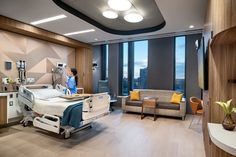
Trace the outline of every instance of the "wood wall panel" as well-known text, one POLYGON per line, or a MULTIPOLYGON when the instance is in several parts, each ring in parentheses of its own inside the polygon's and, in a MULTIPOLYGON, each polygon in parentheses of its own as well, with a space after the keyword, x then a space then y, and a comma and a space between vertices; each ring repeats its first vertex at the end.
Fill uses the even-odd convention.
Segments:
POLYGON ((211 142, 209 137, 207 125, 209 124, 206 124, 210 121, 210 117, 209 102, 209 96, 208 91, 204 91, 203 94, 203 113, 202 117, 203 116, 202 126, 203 136, 204 134, 203 138, 205 145, 205 153, 207 157, 209 157, 210 156, 210 152, 209 148, 208 148, 211 142))
POLYGON ((6 30, 9 31, 16 33, 25 35, 36 38, 51 42, 59 44, 76 48, 77 47, 82 47, 88 48, 92 47, 88 44, 72 39, 66 37, 59 34, 58 34, 41 29, 34 26, 17 21, 0 15, 0 29, 6 30))
POLYGON ((19 34, 20 34, 36 38, 55 43, 62 45, 68 46, 74 48, 77 53, 78 51, 76 58, 75 56, 76 68, 78 69, 79 75, 79 86, 83 87, 85 88, 85 92, 92 92, 92 46, 89 44, 84 43, 58 34, 41 29, 31 25, 20 22, 16 20, 5 17, 1 15, 0 16, 0 29, 5 30, 19 34))
POLYGON ((227 81, 231 79, 236 79, 236 46, 230 45, 228 46, 219 46, 212 48, 212 52, 210 56, 210 62, 211 68, 210 66, 209 80, 210 84, 209 89, 209 97, 211 98, 210 103, 211 107, 211 113, 215 113, 210 115, 211 119, 210 117, 211 122, 217 123, 221 123, 225 115, 224 114, 222 108, 215 104, 216 101, 225 101, 230 99, 233 98, 232 104, 236 107, 236 96, 235 89, 236 85, 227 81))
POLYGON ((92 60, 93 56, 92 55, 92 51, 91 49, 83 48, 77 48, 76 51, 76 67, 78 70, 79 79, 78 84, 79 87, 83 87, 86 93, 92 93, 92 60))
POLYGON ((211 157, 236 157, 232 155, 217 147, 215 144, 211 143, 210 148, 211 152, 210 150, 211 155, 210 153, 211 157))
POLYGON ((234 1, 236 0, 232 1, 232 25, 235 26, 236 26, 236 1, 234 1))
MULTIPOLYGON (((222 109, 214 102, 219 101, 225 101, 233 98, 233 104, 236 108, 236 84, 228 83, 228 79, 236 79, 236 15, 236 0, 209 0, 207 15, 205 20, 204 33, 203 33, 207 42, 210 37, 209 35, 213 30, 213 40, 209 49, 209 87, 208 91, 203 91, 208 95, 203 97, 204 101, 203 108, 204 106, 203 123, 203 129, 204 141, 206 153, 206 157, 232 157, 234 156, 227 153, 221 149, 215 146, 210 140, 207 125, 208 122, 221 123, 225 116, 222 109)), ((236 121, 236 116, 234 115, 233 119, 236 121)))
POLYGON ((7 97, 5 96, 1 96, 0 99, 0 125, 8 124, 7 123, 7 97))
MULTIPOLYGON (((235 39, 236 35, 236 27, 233 27, 228 30, 222 32, 214 37, 209 50, 209 86, 208 97, 209 95, 208 104, 208 108, 204 108, 204 112, 209 115, 203 116, 203 124, 207 124, 209 122, 217 123, 221 123, 224 119, 225 115, 221 107, 214 102, 219 101, 226 101, 233 98, 232 105, 236 108, 236 84, 230 83, 227 81, 232 79, 236 79, 236 43, 235 39)), ((202 127, 204 127, 204 141, 206 152, 207 157, 233 157, 233 156, 220 149, 213 144, 210 140, 206 125, 202 127)), ((236 115, 233 116, 234 121, 236 121, 236 115)), ((204 107, 206 104, 206 100, 204 100, 204 107)))
POLYGON ((215 35, 224 30, 236 25, 236 8, 236 4, 235 0, 208 0, 208 8, 206 17, 205 22, 205 30, 211 31, 211 30, 213 31, 213 35, 215 35))

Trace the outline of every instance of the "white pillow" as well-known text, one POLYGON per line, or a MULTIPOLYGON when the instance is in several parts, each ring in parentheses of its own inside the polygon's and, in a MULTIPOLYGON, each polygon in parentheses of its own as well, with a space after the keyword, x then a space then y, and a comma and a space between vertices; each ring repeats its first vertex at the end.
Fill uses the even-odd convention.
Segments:
POLYGON ((40 89, 36 91, 34 91, 34 95, 36 99, 46 99, 58 97, 63 95, 64 94, 55 89, 40 89))

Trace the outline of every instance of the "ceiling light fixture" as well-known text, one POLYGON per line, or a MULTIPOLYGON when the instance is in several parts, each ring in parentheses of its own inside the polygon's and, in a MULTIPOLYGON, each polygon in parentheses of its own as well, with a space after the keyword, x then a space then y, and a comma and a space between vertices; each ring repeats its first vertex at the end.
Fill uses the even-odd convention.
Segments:
POLYGON ((64 34, 65 36, 69 36, 73 35, 87 33, 96 31, 93 29, 89 29, 87 30, 86 30, 74 32, 64 34))
POLYGON ((133 23, 137 23, 142 21, 143 20, 143 16, 139 15, 141 14, 135 13, 132 13, 125 15, 124 18, 127 22, 133 23))
POLYGON ((36 21, 30 23, 30 24, 35 25, 36 25, 48 22, 54 21, 60 19, 68 17, 63 14, 60 15, 51 17, 36 21))
POLYGON ((105 17, 111 19, 115 19, 119 16, 118 15, 116 12, 109 10, 105 11, 101 14, 105 17))
POLYGON ((130 0, 109 0, 108 3, 109 7, 115 10, 120 11, 125 11, 131 8, 132 4, 128 1, 130 0))
POLYGON ((194 28, 194 25, 190 25, 189 27, 190 29, 194 28))

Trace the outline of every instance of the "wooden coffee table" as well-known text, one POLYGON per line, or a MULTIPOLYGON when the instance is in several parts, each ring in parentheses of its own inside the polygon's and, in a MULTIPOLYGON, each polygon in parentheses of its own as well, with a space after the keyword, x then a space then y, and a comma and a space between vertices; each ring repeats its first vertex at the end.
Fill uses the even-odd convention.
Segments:
POLYGON ((143 119, 145 117, 143 112, 144 108, 152 108, 154 111, 154 122, 156 119, 156 110, 157 102, 158 98, 154 97, 145 97, 143 100, 142 108, 141 115, 141 119, 143 119))

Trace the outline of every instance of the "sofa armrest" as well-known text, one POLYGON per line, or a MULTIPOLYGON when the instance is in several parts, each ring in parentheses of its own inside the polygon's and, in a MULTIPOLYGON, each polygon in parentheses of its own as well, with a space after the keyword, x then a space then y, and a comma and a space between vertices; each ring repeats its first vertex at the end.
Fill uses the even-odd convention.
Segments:
POLYGON ((180 114, 182 117, 183 119, 185 117, 186 113, 186 101, 181 101, 180 104, 180 114))

